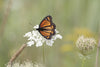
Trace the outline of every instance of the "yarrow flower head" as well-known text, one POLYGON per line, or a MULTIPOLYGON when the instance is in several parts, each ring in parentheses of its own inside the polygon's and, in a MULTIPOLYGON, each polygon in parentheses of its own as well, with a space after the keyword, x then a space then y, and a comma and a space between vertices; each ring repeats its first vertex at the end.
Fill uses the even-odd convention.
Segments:
POLYGON ((94 50, 96 43, 95 39, 93 38, 85 38, 83 35, 79 37, 76 43, 76 47, 78 48, 82 55, 86 56, 93 51, 94 51, 94 50))
MULTIPOLYGON (((45 42, 47 44, 45 45, 52 46, 55 40, 58 39, 62 39, 62 37, 56 29, 55 32, 56 30, 56 34, 53 36, 52 37, 50 40, 45 39, 37 30, 32 30, 34 31, 29 32, 24 35, 24 37, 28 37, 29 42, 27 42, 28 47, 29 46, 33 46, 32 45, 36 44, 36 47, 42 46, 45 42)), ((36 29, 39 28, 39 25, 37 25, 32 28, 36 29)))

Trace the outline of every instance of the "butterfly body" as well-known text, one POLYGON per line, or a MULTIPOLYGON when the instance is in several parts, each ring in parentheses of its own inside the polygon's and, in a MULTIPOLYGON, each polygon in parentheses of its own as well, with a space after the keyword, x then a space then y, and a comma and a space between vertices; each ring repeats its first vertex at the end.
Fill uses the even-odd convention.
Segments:
POLYGON ((35 30, 42 31, 46 30, 47 29, 39 28, 35 30))
POLYGON ((54 34, 55 36, 55 32, 56 26, 52 21, 52 17, 50 16, 46 16, 41 22, 38 29, 35 30, 38 30, 43 37, 49 40, 50 39, 51 39, 54 34))

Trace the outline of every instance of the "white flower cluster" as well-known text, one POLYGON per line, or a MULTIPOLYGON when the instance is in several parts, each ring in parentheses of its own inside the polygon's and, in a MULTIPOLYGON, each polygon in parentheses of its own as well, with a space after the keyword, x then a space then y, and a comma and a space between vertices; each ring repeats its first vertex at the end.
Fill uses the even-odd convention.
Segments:
MULTIPOLYGON (((56 33, 53 37, 52 35, 52 39, 48 40, 43 37, 37 30, 33 30, 32 32, 29 32, 24 35, 24 37, 28 37, 29 42, 27 42, 28 47, 29 46, 33 46, 32 45, 36 44, 36 47, 42 46, 45 42, 46 44, 47 45, 52 46, 54 42, 54 39, 55 41, 58 37, 58 39, 62 39, 62 36, 59 34, 57 33, 59 33, 56 29, 56 33)), ((39 25, 37 25, 33 27, 35 29, 39 27, 39 25)))
POLYGON ((46 67, 42 65, 44 64, 38 63, 33 64, 31 61, 25 61, 21 64, 18 62, 13 63, 13 65, 12 66, 10 65, 5 66, 7 67, 46 67))
POLYGON ((80 50, 81 53, 86 55, 86 54, 90 53, 94 50, 96 42, 94 38, 85 38, 83 35, 79 37, 76 43, 76 47, 80 50))

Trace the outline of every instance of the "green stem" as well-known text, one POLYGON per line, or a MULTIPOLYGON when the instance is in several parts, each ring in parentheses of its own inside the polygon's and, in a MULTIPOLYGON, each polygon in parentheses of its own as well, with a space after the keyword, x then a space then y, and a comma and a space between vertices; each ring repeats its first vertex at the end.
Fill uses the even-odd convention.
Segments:
POLYGON ((82 67, 84 67, 85 62, 85 58, 83 58, 82 61, 82 67))
POLYGON ((45 45, 43 45, 43 64, 45 64, 45 45))

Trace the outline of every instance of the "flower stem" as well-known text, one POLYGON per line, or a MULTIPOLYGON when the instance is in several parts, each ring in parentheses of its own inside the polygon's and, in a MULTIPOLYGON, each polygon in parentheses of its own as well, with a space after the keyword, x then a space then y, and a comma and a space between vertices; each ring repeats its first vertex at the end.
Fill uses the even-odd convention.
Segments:
POLYGON ((43 45, 43 64, 45 64, 45 45, 43 45))
POLYGON ((99 33, 99 40, 97 48, 96 58, 95 67, 98 67, 98 59, 99 55, 100 43, 100 31, 99 33))
POLYGON ((85 62, 85 58, 83 58, 82 61, 82 67, 84 67, 85 62))

